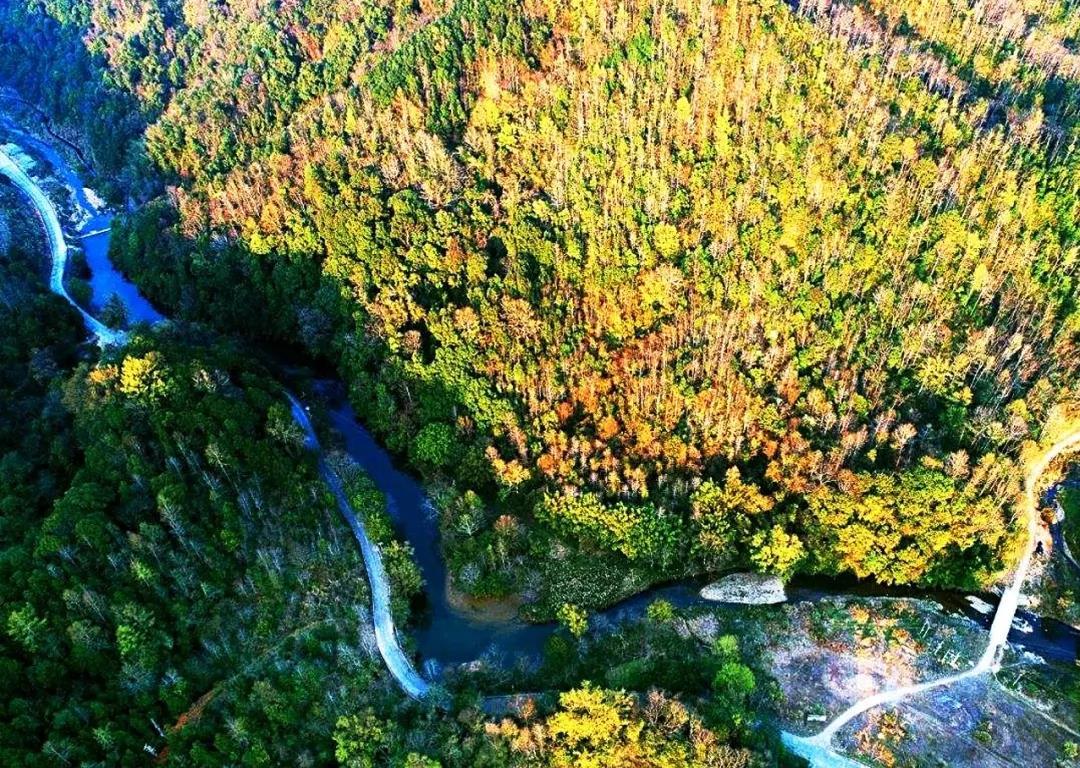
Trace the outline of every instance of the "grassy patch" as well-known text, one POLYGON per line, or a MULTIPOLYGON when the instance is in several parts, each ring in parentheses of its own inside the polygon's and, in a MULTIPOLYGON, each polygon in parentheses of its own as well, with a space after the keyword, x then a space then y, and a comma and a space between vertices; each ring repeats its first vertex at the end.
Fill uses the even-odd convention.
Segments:
POLYGON ((1060 495, 1060 501, 1066 517, 1062 523, 1062 532, 1074 557, 1080 555, 1080 489, 1072 488, 1062 488, 1060 495))
POLYGON ((652 580, 649 574, 621 556, 604 552, 586 553, 552 544, 559 551, 549 554, 540 561, 540 578, 537 585, 536 601, 524 607, 528 619, 536 621, 551 620, 561 605, 569 603, 590 611, 605 607, 635 594, 648 587, 652 580))

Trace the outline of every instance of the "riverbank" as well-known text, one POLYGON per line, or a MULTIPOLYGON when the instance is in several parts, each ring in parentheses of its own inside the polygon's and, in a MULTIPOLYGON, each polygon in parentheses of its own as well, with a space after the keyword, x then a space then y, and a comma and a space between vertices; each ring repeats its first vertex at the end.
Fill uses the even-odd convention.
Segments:
POLYGON ((80 313, 89 332, 101 345, 122 344, 125 337, 122 331, 113 330, 98 320, 78 303, 69 292, 65 283, 65 275, 69 252, 63 228, 53 202, 23 168, 19 161, 0 149, 0 173, 7 177, 30 201, 43 224, 51 256, 50 289, 62 297, 80 313))
POLYGON ((85 186, 80 174, 89 171, 82 156, 75 151, 69 142, 58 140, 35 114, 32 119, 26 112, 0 110, 0 137, 6 136, 17 146, 19 151, 33 158, 39 172, 33 174, 45 188, 65 225, 78 235, 88 231, 87 224, 93 219, 96 227, 107 226, 111 215, 105 202, 92 188, 85 186), (48 187, 56 185, 66 190, 66 195, 54 194, 48 187))
POLYGON ((1069 541, 1069 536, 1080 537, 1080 491, 1074 486, 1064 488, 1049 501, 1054 520, 1051 524, 1051 550, 1054 556, 1039 575, 1037 582, 1032 585, 1031 593, 1037 598, 1037 609, 1043 614, 1052 617, 1080 630, 1080 563, 1076 558, 1076 549, 1069 541))
MULTIPOLYGON (((313 400, 345 452, 367 473, 387 500, 387 508, 400 536, 411 544, 425 580, 425 598, 410 630, 419 657, 433 669, 443 669, 485 658, 499 657, 508 667, 518 658, 540 659, 548 640, 558 631, 552 622, 524 623, 505 605, 495 604, 495 615, 472 604, 449 586, 449 577, 443 561, 434 508, 421 481, 394 461, 358 420, 350 405, 341 397, 342 386, 323 380, 316 380, 308 383, 317 398, 313 400)), ((848 594, 861 598, 884 597, 926 600, 945 607, 946 614, 961 614, 987 628, 990 624, 999 597, 981 593, 975 603, 988 605, 991 615, 984 615, 968 600, 969 594, 880 586, 847 579, 800 579, 796 580, 788 589, 793 603, 838 599, 848 594)), ((674 584, 637 588, 632 595, 591 614, 590 625, 601 627, 642 616, 652 600, 662 599, 682 608, 703 604, 698 579, 674 584)), ((1025 643, 1051 658, 1076 659, 1076 645, 1070 637, 1056 641, 1058 630, 1051 625, 1044 627, 1037 617, 1026 614, 1017 627, 1033 627, 1031 634, 1018 629, 1009 636, 1013 642, 1025 643)))
POLYGON ((165 321, 164 316, 141 295, 137 287, 109 262, 110 229, 113 213, 91 188, 86 187, 63 153, 38 136, 13 123, 7 115, 0 113, 0 136, 16 142, 16 156, 7 155, 10 164, 5 172, 32 200, 36 194, 42 198, 33 202, 50 238, 52 254, 51 287, 79 310, 94 335, 106 343, 120 343, 119 332, 129 329, 138 323, 156 324, 165 321), (97 321, 104 314, 122 315, 123 322, 115 325, 116 332, 109 332, 108 324, 97 321))
POLYGON ((455 588, 451 579, 446 588, 445 600, 454 610, 471 621, 481 624, 504 625, 519 619, 522 603, 520 596, 514 595, 498 598, 487 598, 475 597, 455 588))
POLYGON ((10 106, 17 106, 21 111, 19 122, 23 125, 30 126, 39 123, 48 139, 60 144, 73 153, 74 157, 85 167, 89 169, 90 165, 86 152, 75 142, 79 137, 76 133, 72 137, 64 136, 57 132, 56 127, 45 111, 36 105, 23 99, 17 92, 6 86, 0 88, 0 104, 5 102, 10 106), (29 119, 32 114, 33 120, 29 119))

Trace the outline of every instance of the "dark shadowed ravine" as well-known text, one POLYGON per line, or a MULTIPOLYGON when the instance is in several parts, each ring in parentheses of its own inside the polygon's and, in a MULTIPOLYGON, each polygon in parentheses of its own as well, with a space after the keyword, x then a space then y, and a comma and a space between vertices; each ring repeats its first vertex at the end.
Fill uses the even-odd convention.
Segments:
MULTIPOLYGON (((307 447, 318 455, 319 470, 361 548, 373 596, 372 612, 378 648, 393 676, 409 696, 423 698, 441 666, 470 661, 488 654, 505 657, 538 655, 556 627, 509 620, 489 620, 458 609, 451 603, 432 504, 419 482, 399 466, 359 423, 341 394, 345 388, 338 382, 318 381, 313 388, 346 452, 364 469, 384 495, 398 533, 412 545, 426 585, 425 607, 411 633, 421 665, 403 651, 389 610, 390 590, 377 547, 370 541, 342 491, 341 482, 322 458, 320 443, 308 415, 308 406, 287 392, 294 418, 307 435, 307 447)), ((51 174, 70 190, 75 205, 83 216, 65 226, 35 177, 42 174, 21 169, 17 152, 0 151, 0 173, 14 182, 32 202, 49 236, 53 270, 52 289, 78 308, 91 334, 103 344, 124 344, 127 331, 106 326, 94 316, 114 294, 123 302, 129 322, 155 324, 166 320, 108 260, 109 213, 97 209, 76 173, 53 147, 0 119, 6 138, 51 164, 51 174), (92 294, 89 308, 78 307, 62 285, 67 256, 65 232, 70 239, 80 241, 86 253, 92 294)), ((987 652, 995 657, 1007 631, 1009 642, 1050 659, 1069 662, 1077 660, 1080 632, 1063 624, 1019 611, 1013 616, 1015 604, 993 615, 980 615, 959 593, 896 589, 854 582, 808 580, 795 582, 788 588, 789 599, 813 601, 844 595, 920 597, 936 601, 947 611, 963 613, 988 628, 994 623, 987 652)), ((641 614, 650 602, 661 597, 682 608, 702 602, 695 582, 653 588, 594 616, 594 624, 612 623, 641 614)), ((802 740, 804 749, 787 733, 784 738, 818 766, 858 765, 832 751, 827 740, 802 740)), ((983 594, 982 598, 996 607, 999 598, 983 594)), ((717 606, 717 610, 738 611, 737 606, 717 606)), ((818 736, 833 734, 828 728, 818 736)))

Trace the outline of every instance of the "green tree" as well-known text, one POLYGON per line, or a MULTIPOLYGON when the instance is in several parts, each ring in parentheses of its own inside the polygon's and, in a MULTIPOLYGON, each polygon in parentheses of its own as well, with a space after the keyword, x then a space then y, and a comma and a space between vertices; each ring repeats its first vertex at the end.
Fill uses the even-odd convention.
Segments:
POLYGON ((373 711, 369 709, 359 714, 342 716, 336 722, 333 735, 335 746, 335 756, 339 764, 345 768, 374 768, 382 763, 389 754, 394 741, 395 731, 393 724, 376 717, 373 711))
POLYGON ((587 614, 583 609, 568 603, 564 603, 557 609, 557 620, 575 637, 580 638, 585 634, 588 628, 588 618, 587 614))
POLYGON ((669 624, 674 620, 675 616, 674 608, 671 603, 665 600, 654 600, 648 607, 646 612, 649 621, 659 625, 664 625, 669 624))
POLYGON ((739 558, 740 547, 747 542, 756 520, 773 508, 774 501, 764 494, 753 483, 743 482, 739 468, 732 467, 727 470, 722 486, 708 479, 693 493, 690 500, 691 514, 698 535, 698 549, 710 564, 729 563, 739 558))
POLYGON ((41 648, 46 636, 47 623, 45 619, 37 616, 33 606, 26 604, 9 612, 6 624, 7 634, 23 648, 29 654, 36 654, 41 648))
POLYGON ((452 427, 443 423, 435 422, 427 425, 421 429, 414 439, 410 451, 410 457, 419 465, 426 468, 437 469, 445 468, 451 461, 456 454, 455 445, 455 434, 452 427))
POLYGON ((750 542, 751 550, 750 558, 755 567, 762 571, 778 575, 784 579, 791 575, 804 557, 805 551, 802 541, 796 535, 786 532, 781 525, 774 525, 766 531, 760 531, 753 535, 750 542))

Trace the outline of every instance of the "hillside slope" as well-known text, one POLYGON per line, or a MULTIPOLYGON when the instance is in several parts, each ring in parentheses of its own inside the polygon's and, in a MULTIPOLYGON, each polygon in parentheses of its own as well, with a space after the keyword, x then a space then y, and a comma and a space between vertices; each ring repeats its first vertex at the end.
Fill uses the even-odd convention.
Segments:
POLYGON ((171 192, 133 216, 116 240, 120 262, 155 299, 173 310, 255 336, 299 344, 339 367, 364 418, 390 445, 443 485, 443 528, 457 587, 482 596, 524 591, 547 603, 603 603, 636 584, 682 571, 750 564, 771 571, 849 572, 887 582, 964 583, 986 579, 1010 560, 1008 501, 1018 487, 1013 455, 1055 403, 1075 396, 1077 365, 1075 107, 1074 11, 1046 0, 964 4, 821 3, 795 10, 776 2, 575 2, 337 3, 69 2, 48 3, 49 12, 86 40, 109 87, 139 103, 146 139, 127 148, 152 160, 171 192), (592 578, 607 565, 633 578, 592 578))

